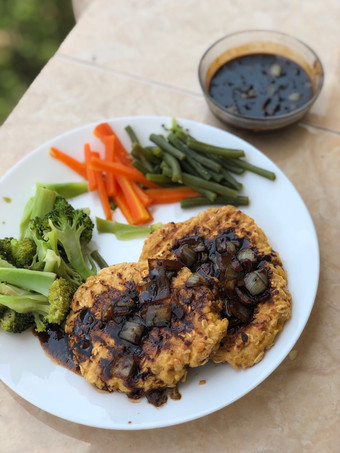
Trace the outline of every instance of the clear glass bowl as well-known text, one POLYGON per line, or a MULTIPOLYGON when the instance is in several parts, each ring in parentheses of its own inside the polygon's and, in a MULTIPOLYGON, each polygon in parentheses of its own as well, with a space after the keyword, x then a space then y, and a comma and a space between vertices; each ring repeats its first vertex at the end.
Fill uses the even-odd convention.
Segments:
POLYGON ((310 47, 293 37, 280 32, 261 30, 250 30, 227 35, 217 41, 209 47, 200 60, 198 72, 200 84, 207 103, 214 115, 227 124, 238 128, 256 131, 272 130, 284 127, 300 120, 309 110, 317 98, 323 85, 324 75, 323 69, 320 59, 310 47), (312 83, 312 96, 304 105, 289 113, 272 117, 258 118, 242 115, 231 111, 217 103, 209 94, 209 86, 212 77, 219 68, 227 62, 238 57, 251 54, 264 54, 262 53, 279 55, 288 58, 301 66, 307 73, 312 83))

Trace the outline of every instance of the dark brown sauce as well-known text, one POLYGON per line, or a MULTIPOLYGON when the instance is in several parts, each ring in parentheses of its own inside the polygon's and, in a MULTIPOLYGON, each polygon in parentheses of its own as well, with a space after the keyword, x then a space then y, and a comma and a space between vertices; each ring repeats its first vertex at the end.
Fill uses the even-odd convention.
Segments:
POLYGON ((74 363, 68 342, 68 336, 64 331, 63 327, 56 325, 49 325, 45 332, 33 332, 38 337, 42 347, 44 351, 48 356, 50 358, 59 365, 64 367, 80 375, 79 367, 74 363))
POLYGON ((312 95, 312 84, 310 78, 302 67, 293 61, 285 57, 271 54, 252 54, 238 57, 227 62, 216 71, 210 81, 209 90, 210 95, 218 104, 234 113, 250 117, 261 118, 282 116, 298 109, 308 102, 312 95))

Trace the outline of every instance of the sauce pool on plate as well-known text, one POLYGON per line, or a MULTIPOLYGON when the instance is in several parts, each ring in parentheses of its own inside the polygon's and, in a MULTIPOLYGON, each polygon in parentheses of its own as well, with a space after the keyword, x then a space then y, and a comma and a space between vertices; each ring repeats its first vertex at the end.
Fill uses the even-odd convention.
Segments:
POLYGON ((304 69, 293 61, 285 57, 272 54, 252 54, 238 57, 226 62, 213 74, 209 86, 209 94, 215 102, 233 113, 249 117, 260 118, 275 117, 287 114, 302 107, 312 97, 312 82, 304 69))

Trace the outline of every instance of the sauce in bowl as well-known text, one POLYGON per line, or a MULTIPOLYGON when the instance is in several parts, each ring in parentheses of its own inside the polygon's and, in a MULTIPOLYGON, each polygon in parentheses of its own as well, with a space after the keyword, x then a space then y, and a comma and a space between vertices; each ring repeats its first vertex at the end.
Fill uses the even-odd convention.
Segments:
POLYGON ((306 71, 299 65, 286 57, 273 54, 257 54, 243 55, 228 61, 218 68, 211 78, 209 86, 209 93, 214 101, 234 114, 257 118, 263 118, 284 115, 300 108, 312 97, 312 82, 306 71))

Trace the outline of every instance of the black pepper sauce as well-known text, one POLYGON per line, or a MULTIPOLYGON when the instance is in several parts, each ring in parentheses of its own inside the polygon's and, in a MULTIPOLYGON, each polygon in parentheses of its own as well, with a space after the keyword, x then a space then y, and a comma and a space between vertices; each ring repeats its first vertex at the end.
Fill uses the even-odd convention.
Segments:
POLYGON ((33 332, 38 337, 42 347, 46 354, 54 361, 58 364, 80 375, 79 367, 74 363, 71 351, 69 347, 68 336, 65 332, 63 327, 56 325, 52 324, 47 326, 46 332, 33 332))
POLYGON ((261 118, 282 116, 296 110, 305 104, 312 97, 312 85, 311 80, 303 68, 293 61, 285 57, 271 54, 253 54, 238 57, 227 62, 218 69, 211 78, 209 89, 210 95, 218 104, 234 113, 250 117, 261 118))

